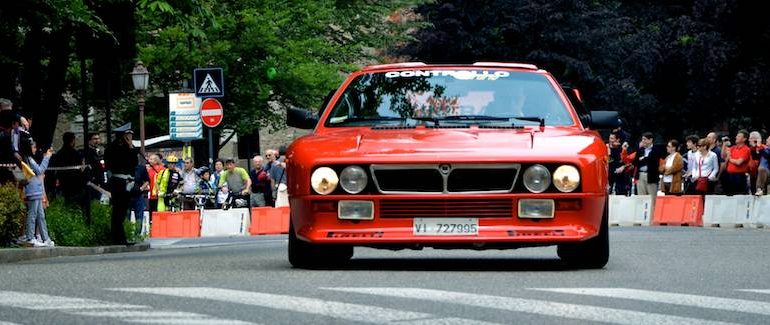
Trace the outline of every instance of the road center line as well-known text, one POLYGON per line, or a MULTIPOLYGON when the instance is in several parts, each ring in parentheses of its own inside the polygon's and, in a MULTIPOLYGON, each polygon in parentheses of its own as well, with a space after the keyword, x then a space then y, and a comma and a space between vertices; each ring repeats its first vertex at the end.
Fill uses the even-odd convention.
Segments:
POLYGON ((423 300, 464 305, 510 311, 599 322, 623 324, 730 324, 722 322, 661 314, 576 304, 563 303, 541 300, 496 296, 457 292, 415 288, 321 288, 327 290, 423 300))

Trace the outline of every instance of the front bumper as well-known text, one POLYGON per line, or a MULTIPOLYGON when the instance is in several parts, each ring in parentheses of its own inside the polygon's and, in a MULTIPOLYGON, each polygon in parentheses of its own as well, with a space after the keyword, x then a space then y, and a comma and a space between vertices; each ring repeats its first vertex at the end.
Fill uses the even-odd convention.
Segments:
MULTIPOLYGON (((317 244, 341 244, 364 245, 391 244, 446 244, 527 243, 535 245, 584 241, 597 235, 604 215, 607 198, 606 194, 580 193, 549 193, 543 194, 445 195, 420 195, 417 199, 430 199, 457 200, 478 198, 510 200, 512 207, 510 216, 478 217, 479 230, 477 235, 428 236, 414 234, 413 218, 382 218, 379 210, 380 200, 402 200, 406 203, 417 198, 413 195, 318 195, 294 196, 290 198, 291 212, 291 221, 300 239, 317 244), (580 208, 562 209, 557 208, 552 219, 522 219, 517 216, 519 199, 547 199, 580 201, 580 208), (339 220, 336 211, 318 211, 318 202, 335 202, 340 200, 370 200, 374 202, 374 219, 357 221, 339 220)), ((477 217, 472 209, 459 214, 469 218, 477 217)))

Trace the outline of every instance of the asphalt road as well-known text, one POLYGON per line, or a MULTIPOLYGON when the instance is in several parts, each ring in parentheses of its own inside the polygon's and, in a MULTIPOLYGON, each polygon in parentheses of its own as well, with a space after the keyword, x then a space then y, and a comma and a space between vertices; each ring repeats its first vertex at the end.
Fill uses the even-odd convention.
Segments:
POLYGON ((358 248, 351 264, 341 270, 292 270, 286 259, 286 236, 231 239, 209 239, 153 242, 155 248, 147 252, 78 257, 62 257, 0 266, 0 324, 107 324, 131 322, 150 324, 333 324, 364 323, 449 324, 495 323, 504 324, 577 324, 600 323, 635 324, 708 324, 720 323, 770 324, 770 230, 740 229, 611 227, 611 259, 604 270, 567 270, 556 257, 555 248, 537 248, 503 251, 446 251, 432 250, 395 252, 358 248))

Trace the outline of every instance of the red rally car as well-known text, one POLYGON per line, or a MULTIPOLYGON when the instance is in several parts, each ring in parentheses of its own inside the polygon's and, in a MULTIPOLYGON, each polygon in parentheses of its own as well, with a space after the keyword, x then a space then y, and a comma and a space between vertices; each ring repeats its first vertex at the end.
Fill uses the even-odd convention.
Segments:
POLYGON ((318 115, 303 109, 290 109, 287 118, 289 125, 315 131, 294 141, 287 151, 288 188, 291 211, 288 250, 289 262, 296 267, 315 267, 345 262, 352 257, 354 246, 394 249, 431 247, 464 249, 509 248, 557 245, 559 258, 574 267, 603 268, 609 258, 607 192, 607 148, 596 129, 615 126, 618 121, 617 112, 587 112, 582 104, 578 90, 561 87, 551 74, 530 64, 481 62, 470 65, 430 65, 414 62, 370 66, 350 75, 337 91, 331 92, 318 115))

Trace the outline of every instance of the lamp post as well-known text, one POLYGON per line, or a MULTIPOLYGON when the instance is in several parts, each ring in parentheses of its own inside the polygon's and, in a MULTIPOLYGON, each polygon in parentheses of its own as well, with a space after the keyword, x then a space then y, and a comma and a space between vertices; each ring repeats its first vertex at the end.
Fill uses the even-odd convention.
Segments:
POLYGON ((138 61, 135 65, 131 73, 134 89, 138 91, 139 97, 138 97, 140 133, 140 150, 143 156, 145 154, 145 139, 144 116, 144 107, 145 103, 144 94, 147 88, 149 79, 149 72, 141 61, 138 61))

